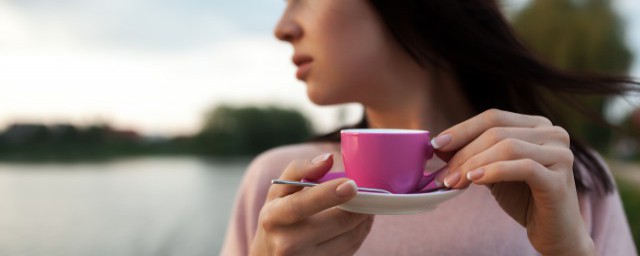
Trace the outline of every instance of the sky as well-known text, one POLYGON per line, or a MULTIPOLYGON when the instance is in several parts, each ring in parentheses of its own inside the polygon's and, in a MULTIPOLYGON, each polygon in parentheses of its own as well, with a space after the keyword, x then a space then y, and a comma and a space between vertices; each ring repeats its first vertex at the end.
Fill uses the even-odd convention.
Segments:
MULTIPOLYGON (((293 64, 289 61, 293 51, 287 44, 276 41, 271 32, 286 2, 281 0, 245 0, 241 1, 193 0, 0 0, 0 130, 15 122, 71 123, 83 125, 99 122, 107 122, 120 129, 134 129, 150 135, 178 135, 195 133, 199 129, 204 114, 214 106, 224 104, 237 106, 256 105, 274 105, 302 110, 313 122, 318 131, 327 131, 347 122, 355 122, 362 108, 356 104, 328 107, 315 106, 307 99, 304 84, 295 79, 293 64), (346 119, 338 118, 341 112, 347 112, 346 119)), ((637 56, 632 73, 640 77, 640 14, 640 0, 616 0, 616 6, 628 23, 628 42, 637 56)), ((628 107, 618 103, 609 113, 613 120, 620 118, 628 107)), ((527 0, 510 0, 507 5, 517 8, 527 0)))

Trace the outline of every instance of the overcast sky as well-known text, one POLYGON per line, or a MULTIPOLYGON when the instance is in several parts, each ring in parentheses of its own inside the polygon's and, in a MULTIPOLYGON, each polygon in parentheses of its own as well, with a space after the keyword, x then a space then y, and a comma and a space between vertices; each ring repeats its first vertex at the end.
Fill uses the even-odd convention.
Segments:
MULTIPOLYGON (((285 5, 283 0, 247 0, 241 1, 193 0, 0 0, 0 129, 13 122, 70 122, 78 124, 106 121, 120 128, 132 128, 150 134, 188 134, 198 130, 203 113, 212 106, 220 104, 246 105, 251 104, 274 104, 302 109, 320 130, 327 130, 337 126, 338 107, 317 107, 308 101, 303 84, 295 80, 293 66, 290 62, 292 51, 288 45, 276 41, 272 35, 272 28, 285 5)), ((640 1, 636 0, 617 0, 617 7, 628 21, 629 43, 636 55, 640 55, 640 14, 640 1)), ((360 108, 351 104, 347 121, 355 121, 360 108)), ((640 77, 640 58, 637 58, 632 73, 640 77)), ((624 108, 619 107, 613 112, 622 113, 624 108)), ((508 2, 517 6, 522 0, 508 2)))

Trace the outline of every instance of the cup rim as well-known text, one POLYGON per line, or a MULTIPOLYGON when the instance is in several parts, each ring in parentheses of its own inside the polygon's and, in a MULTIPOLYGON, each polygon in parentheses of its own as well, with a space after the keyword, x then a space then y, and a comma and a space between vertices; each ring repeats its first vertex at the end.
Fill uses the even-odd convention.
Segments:
POLYGON ((340 130, 341 134, 396 134, 400 135, 405 134, 429 134, 429 131, 424 130, 410 129, 397 129, 375 128, 369 128, 361 129, 363 128, 359 128, 355 129, 346 129, 340 130))

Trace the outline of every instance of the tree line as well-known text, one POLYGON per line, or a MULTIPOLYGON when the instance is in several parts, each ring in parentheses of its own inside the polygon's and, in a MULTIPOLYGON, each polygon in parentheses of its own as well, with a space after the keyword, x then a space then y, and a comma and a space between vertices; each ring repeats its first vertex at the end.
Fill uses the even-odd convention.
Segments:
POLYGON ((240 107, 218 106, 204 116, 204 125, 197 134, 191 136, 169 137, 154 137, 144 136, 135 131, 115 129, 105 124, 98 124, 85 127, 80 127, 68 124, 49 125, 37 124, 13 124, 0 134, 0 160, 28 161, 106 159, 122 156, 149 155, 195 155, 217 157, 252 156, 273 147, 306 141, 313 133, 311 125, 307 118, 297 110, 274 107, 240 107))

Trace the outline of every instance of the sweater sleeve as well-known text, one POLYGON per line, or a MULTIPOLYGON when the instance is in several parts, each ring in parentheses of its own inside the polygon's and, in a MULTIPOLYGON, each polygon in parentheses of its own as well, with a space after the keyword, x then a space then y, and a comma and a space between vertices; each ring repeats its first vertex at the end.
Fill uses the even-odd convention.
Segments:
MULTIPOLYGON (((600 255, 637 255, 637 253, 630 229, 619 193, 616 185, 613 192, 602 195, 593 191, 580 195, 580 204, 582 216, 589 230, 599 256, 600 255)), ((589 177, 589 175, 583 170, 583 177, 589 177)), ((608 169, 607 170, 610 177, 613 181, 613 177, 608 169)), ((606 166, 606 164, 600 157, 600 161, 606 166)), ((593 183, 590 179, 587 183, 593 183)))
POLYGON ((597 251, 599 255, 637 255, 637 253, 620 197, 617 190, 601 198, 593 200, 592 211, 593 209, 591 234, 595 244, 597 251))

